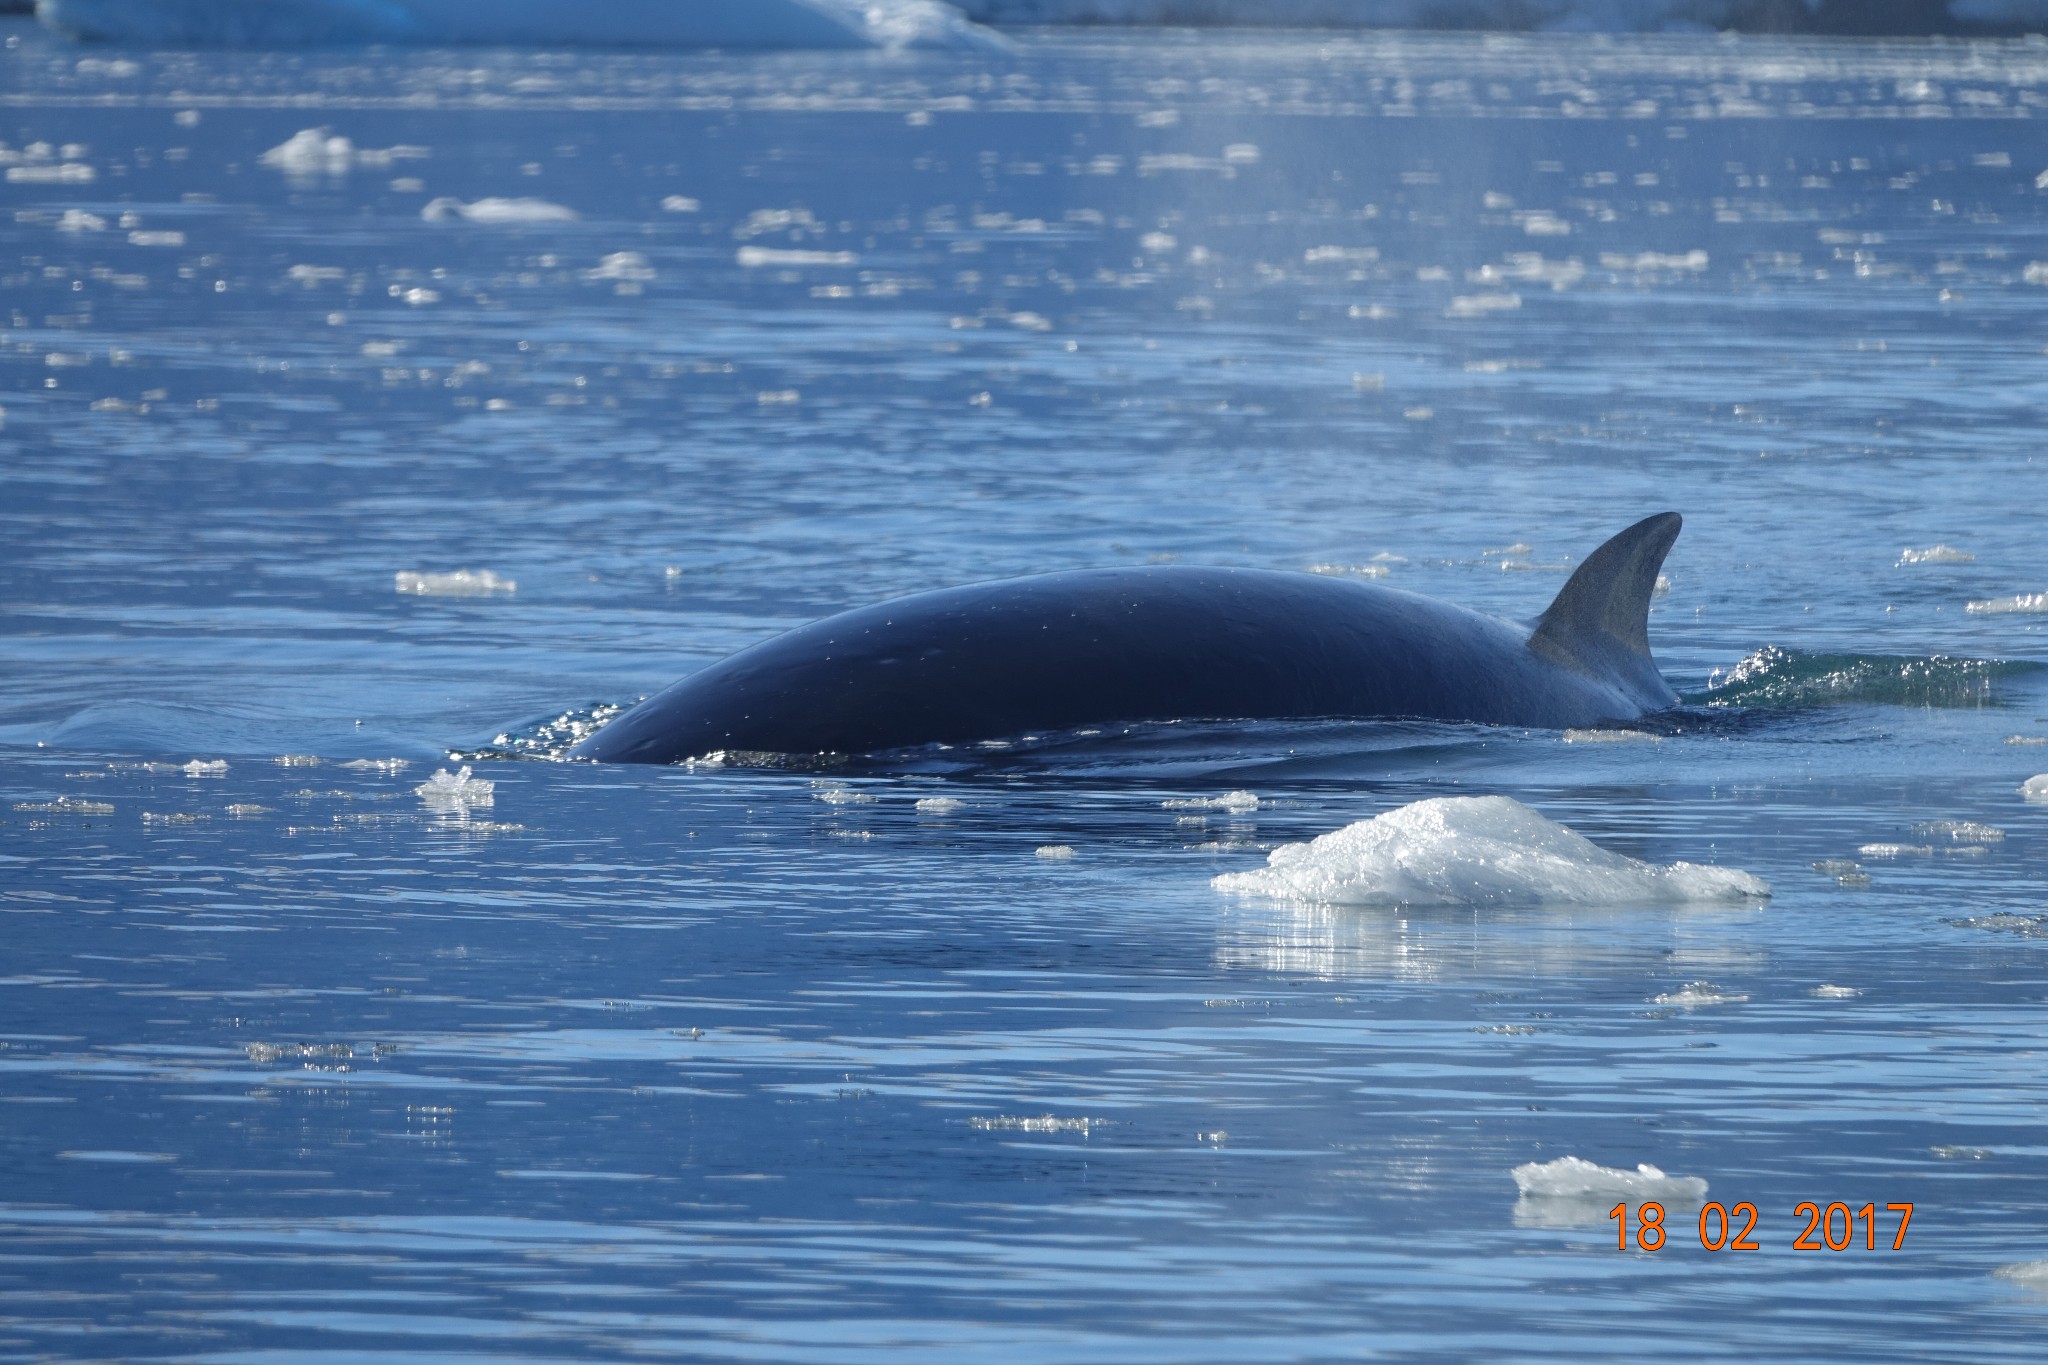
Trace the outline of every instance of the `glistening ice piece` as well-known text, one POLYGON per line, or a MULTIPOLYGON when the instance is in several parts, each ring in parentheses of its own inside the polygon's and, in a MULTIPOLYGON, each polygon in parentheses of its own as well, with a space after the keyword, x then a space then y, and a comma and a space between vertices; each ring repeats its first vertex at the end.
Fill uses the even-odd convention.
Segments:
POLYGON ((1063 572, 927 592, 842 613, 748 648, 668 687, 575 747, 572 757, 611 762, 670 763, 723 751, 861 754, 933 743, 965 743, 1102 723, 1200 719, 1410 718, 1563 728, 1638 717, 1676 704, 1648 649, 1647 614, 1659 570, 1682 525, 1677 513, 1662 513, 1634 525, 1592 552, 1532 629, 1402 590, 1302 573, 1172 566, 1063 572))

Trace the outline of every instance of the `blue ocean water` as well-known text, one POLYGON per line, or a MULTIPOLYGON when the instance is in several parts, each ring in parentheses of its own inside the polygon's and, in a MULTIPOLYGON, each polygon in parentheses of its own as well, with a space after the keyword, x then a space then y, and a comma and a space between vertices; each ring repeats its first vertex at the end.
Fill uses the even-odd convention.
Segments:
POLYGON ((704 56, 471 51, 164 54, 66 45, 20 23, 0 56, 0 671, 0 1104, 0 1350, 16 1358, 944 1360, 2035 1358, 2048 1304, 2045 807, 2018 793, 2048 763, 2047 639, 2043 592, 2048 47, 1765 39, 1026 32, 1014 54, 704 56), (1687 706, 1632 739, 1410 725, 1171 726, 882 769, 618 769, 540 761, 592 717, 775 630, 895 593, 1055 568, 1171 561, 1358 573, 1516 618, 1534 615, 1603 536, 1666 507, 1688 517, 1650 633, 1687 706), (1739 866, 1773 884, 1767 906, 1373 911, 1240 900, 1208 885, 1270 850, 1428 796, 1508 794, 1619 853, 1739 866), (1604 1207, 1519 1199, 1511 1167, 1565 1156, 1707 1179, 1712 1199, 1759 1206, 1759 1251, 1705 1251, 1683 1213, 1664 1251, 1618 1250, 1604 1207), (1902 1249, 1794 1250, 1802 1201, 1915 1205, 1902 1249), (414 789, 462 761, 496 786, 489 806, 437 808, 414 789))

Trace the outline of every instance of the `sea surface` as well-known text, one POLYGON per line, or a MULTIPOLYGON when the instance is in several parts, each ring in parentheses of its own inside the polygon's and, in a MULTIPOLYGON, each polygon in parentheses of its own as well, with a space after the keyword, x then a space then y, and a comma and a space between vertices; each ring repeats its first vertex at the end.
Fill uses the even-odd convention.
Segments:
POLYGON ((2048 46, 1663 37, 1022 32, 1012 54, 654 55, 456 50, 182 54, 74 46, 8 21, 0 83, 0 1355, 7 1359, 937 1361, 2030 1360, 2048 1328, 2048 810, 2019 791, 2048 761, 2048 616, 2045 605, 2048 383, 2048 46), (777 630, 898 593, 1068 567, 1176 562, 1345 573, 1528 619, 1605 536, 1666 508, 1687 517, 1650 630, 1681 710, 1597 735, 1403 724, 1155 725, 842 767, 603 768, 548 760, 616 707, 777 630), (1434 796, 1510 796, 1617 853, 1739 868, 1771 884, 1767 903, 1365 909, 1225 894, 1210 884, 1272 850, 1434 796), (1618 1249, 1607 1200, 1521 1199, 1511 1168, 1565 1157, 1706 1180, 1712 1201, 1757 1206, 1756 1251, 1709 1250, 1675 1204, 1663 1250, 1618 1249), (1796 1250, 1806 1202, 1880 1209, 1873 1248, 1796 1250))

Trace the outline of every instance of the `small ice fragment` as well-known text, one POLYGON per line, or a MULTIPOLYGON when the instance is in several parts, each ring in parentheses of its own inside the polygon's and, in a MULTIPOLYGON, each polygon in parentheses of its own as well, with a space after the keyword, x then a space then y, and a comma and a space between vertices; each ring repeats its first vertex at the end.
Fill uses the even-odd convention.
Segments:
POLYGON ((355 148, 351 140, 341 136, 330 136, 325 128, 300 130, 285 142, 266 151, 258 157, 258 164, 293 175, 314 175, 323 171, 337 175, 345 173, 353 165, 355 148))
POLYGON ((1668 903, 1762 900, 1771 895, 1768 883, 1739 870, 1680 862, 1658 866, 1608 851, 1508 797, 1426 799, 1305 842, 1283 845, 1272 852, 1264 869, 1218 876, 1211 883, 1219 891, 1265 895, 1314 903, 1388 906, 1437 905, 1668 903))
POLYGON ((858 264, 859 258, 854 252, 770 248, 746 245, 736 251, 736 263, 743 268, 756 268, 772 266, 853 266, 858 264))
POLYGON ((1370 579, 1384 578, 1390 576, 1390 569, 1383 564, 1371 564, 1353 565, 1337 563, 1319 563, 1308 566, 1307 572, 1329 576, 1349 576, 1370 579))
POLYGON ((1936 1145, 1929 1149, 1931 1155, 1942 1160, 1957 1160, 1980 1161, 1989 1159, 1994 1155, 1990 1150, 1979 1147, 1963 1145, 1936 1145))
POLYGON ((228 765, 225 760, 195 760, 183 764, 181 770, 185 775, 194 777, 223 775, 228 771, 228 765))
POLYGON ((258 804, 250 803, 235 803, 226 807, 227 813, 235 819, 249 818, 265 814, 272 813, 272 808, 258 804))
POLYGON ((95 214, 74 208, 66 210, 55 225, 57 231, 68 233, 103 232, 107 225, 105 219, 95 214))
POLYGON ((1942 544, 1937 544, 1925 549, 1904 548, 1897 563, 1899 567, 1924 564, 1962 564, 1975 562, 1976 555, 1942 544))
POLYGON ((2048 772, 2028 778, 2020 789, 2024 799, 2031 802, 2048 802, 2048 772))
POLYGON ((621 251, 606 255, 597 267, 583 272, 583 278, 594 282, 607 280, 631 282, 652 281, 657 275, 642 252, 621 251))
POLYGON ((1908 845, 1896 843, 1873 843, 1860 846, 1857 853, 1862 857, 1876 859, 1893 859, 1915 856, 1932 856, 1934 849, 1929 845, 1908 845))
POLYGON ((1067 860, 1076 857, 1074 847, 1066 845, 1046 845, 1038 847, 1035 851, 1037 857, 1049 860, 1067 860))
POLYGON ((1946 836, 1954 842, 1963 843, 1985 843, 2001 841, 2006 837, 2006 832, 1999 828, 1972 822, 1943 820, 1916 824, 1912 828, 1916 836, 1930 838, 1946 836))
POLYGON ((1650 1003, 1677 1008, 1695 1008, 1743 1003, 1749 999, 1748 995, 1726 993, 1713 983, 1705 981, 1694 981, 1686 984, 1678 990, 1651 997, 1650 1003))
POLYGON ((1105 1124, 1105 1120, 1087 1117, 1063 1117, 1047 1114, 1033 1117, 1015 1116, 973 1116, 968 1119, 970 1127, 982 1131, 1017 1131, 1039 1133, 1078 1132, 1086 1136, 1094 1126, 1105 1124))
POLYGON ((541 199, 528 197, 488 197, 466 204, 454 197, 441 197, 430 201, 421 211, 421 218, 431 222, 462 220, 483 225, 504 226, 578 222, 581 216, 573 209, 541 199))
POLYGON ((116 808, 113 804, 68 796, 62 796, 48 802, 20 802, 14 804, 13 809, 20 812, 82 815, 113 814, 116 808))
POLYGON ((915 808, 918 812, 926 814, 947 814, 963 809, 965 804, 961 799, 941 796, 918 799, 915 803, 915 808))
POLYGON ((661 207, 667 213, 695 213, 701 211, 701 202, 695 198, 678 195, 669 195, 662 200, 661 207))
POLYGON ((380 759, 363 758, 344 762, 340 766, 346 769, 371 771, 389 774, 401 773, 410 766, 410 761, 397 757, 380 759))
POLYGON ((347 1044, 278 1044, 257 1042, 245 1044, 245 1053, 249 1060, 260 1064, 284 1060, 351 1060, 354 1056, 353 1048, 347 1044))
POLYGON ((319 766, 322 760, 318 756, 299 754, 289 754, 275 757, 272 762, 283 767, 312 767, 319 766))
POLYGON ((2003 598, 1967 601, 1966 611, 1971 614, 2023 614, 2048 613, 2048 592, 2017 595, 2003 598))
POLYGON ((814 792, 815 798, 830 805, 865 804, 874 803, 879 799, 873 794, 840 787, 834 787, 814 792))
POLYGON ((2039 1293, 2048 1293, 2048 1259, 2034 1261, 2010 1263, 1999 1267, 1992 1272, 1995 1277, 2010 1281, 2028 1290, 2039 1293))
POLYGON ((1563 742, 1575 744, 1618 744, 1661 743, 1664 737, 1648 732, 1631 729, 1569 729, 1564 732, 1563 742))
POLYGON ((1531 1198, 1593 1200, 1620 1199, 1632 1201, 1656 1200, 1671 1205, 1703 1202, 1709 1185, 1703 1178, 1671 1176, 1651 1164, 1640 1164, 1634 1172, 1604 1167, 1570 1155, 1545 1163, 1532 1162, 1513 1168, 1510 1173, 1523 1196, 1531 1198))
POLYGON ((158 824, 181 825, 190 825, 209 821, 211 817, 203 814, 187 813, 161 813, 144 811, 141 818, 145 825, 158 824))
POLYGON ((2020 746, 2035 746, 2048 745, 2048 736, 2011 735, 2004 741, 2007 745, 2020 746))
POLYGON ((445 769, 438 770, 432 778, 413 790, 432 810, 461 811, 494 804, 494 782, 473 777, 471 768, 465 764, 458 773, 451 773, 445 769))
POLYGON ((1261 802, 1256 794, 1246 790, 1236 790, 1216 796, 1189 798, 1168 799, 1160 803, 1164 809, 1217 809, 1240 813, 1259 810, 1261 802))
POLYGON ((447 573, 400 571, 395 574, 395 590, 403 595, 476 596, 498 593, 515 593, 518 587, 515 580, 500 577, 490 570, 461 569, 447 573))
POLYGON ((1808 994, 1816 998, 1827 999, 1850 999, 1860 997, 1863 993, 1860 988, 1831 984, 1822 984, 1811 989, 1808 994))

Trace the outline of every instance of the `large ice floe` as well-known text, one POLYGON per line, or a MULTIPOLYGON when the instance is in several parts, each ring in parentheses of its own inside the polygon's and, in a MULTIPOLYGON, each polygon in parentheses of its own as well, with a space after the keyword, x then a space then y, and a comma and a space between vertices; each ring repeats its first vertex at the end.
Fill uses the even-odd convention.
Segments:
POLYGON ((40 0, 36 11, 47 26, 77 38, 133 43, 223 46, 280 46, 361 43, 730 48, 739 49, 992 48, 1003 42, 939 0, 606 0, 592 5, 560 0, 40 0))
POLYGON ((1303 843, 1281 845, 1270 854, 1266 868, 1216 877, 1212 883, 1218 890, 1321 904, 1373 906, 1478 906, 1520 904, 1573 904, 1737 902, 1768 898, 1769 884, 1743 871, 1681 862, 1660 866, 1610 852, 1511 798, 1495 796, 1426 799, 1303 843))

